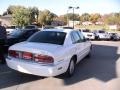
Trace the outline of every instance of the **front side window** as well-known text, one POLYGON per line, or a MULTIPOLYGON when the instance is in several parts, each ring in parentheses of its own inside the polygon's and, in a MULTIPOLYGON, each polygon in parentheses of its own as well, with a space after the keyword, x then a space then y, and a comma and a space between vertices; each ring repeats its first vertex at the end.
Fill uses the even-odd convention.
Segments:
POLYGON ((73 43, 76 43, 80 42, 81 39, 80 38, 79 34, 75 31, 71 33, 71 38, 73 43))
POLYGON ((85 40, 85 39, 84 35, 80 32, 78 32, 82 42, 86 41, 85 40))
POLYGON ((50 31, 41 31, 37 33, 30 37, 27 41, 30 42, 45 43, 47 43, 54 44, 63 45, 64 44, 65 36, 66 38, 66 33, 64 32, 50 31))

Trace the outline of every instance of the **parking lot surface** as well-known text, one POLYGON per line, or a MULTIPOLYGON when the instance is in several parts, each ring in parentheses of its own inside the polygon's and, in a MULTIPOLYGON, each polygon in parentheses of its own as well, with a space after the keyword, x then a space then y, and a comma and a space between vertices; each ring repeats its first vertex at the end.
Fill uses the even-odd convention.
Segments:
POLYGON ((120 50, 120 41, 113 42, 111 41, 92 41, 93 46, 91 54, 91 58, 86 58, 81 61, 76 67, 76 70, 74 76, 70 78, 67 78, 62 75, 54 77, 47 77, 45 78, 37 76, 19 73, 19 72, 12 70, 5 65, 0 64, 0 90, 120 90, 120 50))

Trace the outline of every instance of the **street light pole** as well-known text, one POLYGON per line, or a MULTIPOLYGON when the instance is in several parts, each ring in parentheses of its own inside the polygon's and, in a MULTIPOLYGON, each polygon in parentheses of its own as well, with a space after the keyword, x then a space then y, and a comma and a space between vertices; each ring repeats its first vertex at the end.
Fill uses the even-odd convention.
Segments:
POLYGON ((74 7, 73 9, 73 30, 74 28, 74 7))
POLYGON ((69 22, 68 11, 70 10, 67 10, 67 25, 69 28, 69 22))
POLYGON ((73 29, 74 27, 74 9, 79 9, 78 5, 77 7, 75 7, 69 6, 69 9, 73 9, 73 29))

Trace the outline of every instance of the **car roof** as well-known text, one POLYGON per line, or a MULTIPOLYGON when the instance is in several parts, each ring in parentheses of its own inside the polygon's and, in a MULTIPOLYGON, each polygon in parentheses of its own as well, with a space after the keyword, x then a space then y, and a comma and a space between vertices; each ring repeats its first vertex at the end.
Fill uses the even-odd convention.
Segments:
POLYGON ((74 31, 74 29, 44 29, 41 31, 53 31, 60 32, 64 32, 68 33, 74 31))
POLYGON ((38 29, 33 28, 31 29, 16 29, 19 30, 24 31, 35 30, 40 30, 38 29))

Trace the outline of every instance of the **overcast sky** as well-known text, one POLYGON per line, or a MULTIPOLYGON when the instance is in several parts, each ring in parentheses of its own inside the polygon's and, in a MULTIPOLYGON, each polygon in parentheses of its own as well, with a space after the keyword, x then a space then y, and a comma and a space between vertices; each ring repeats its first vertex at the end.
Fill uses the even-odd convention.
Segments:
MULTIPOLYGON (((39 8, 39 10, 42 10, 47 9, 58 15, 61 15, 67 13, 68 7, 71 6, 75 7, 77 6, 81 7, 79 9, 75 10, 75 12, 81 14, 86 12, 89 13, 97 13, 104 14, 114 12, 120 12, 120 0, 0 0, 1 1, 0 4, 0 14, 1 14, 7 9, 9 5, 21 5, 26 7, 30 7, 35 6, 39 8)), ((69 10, 69 12, 72 12, 72 10, 69 10)))

